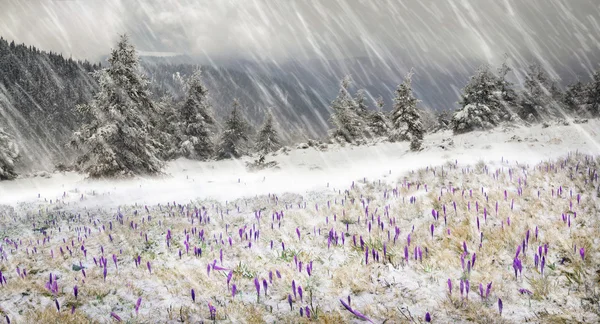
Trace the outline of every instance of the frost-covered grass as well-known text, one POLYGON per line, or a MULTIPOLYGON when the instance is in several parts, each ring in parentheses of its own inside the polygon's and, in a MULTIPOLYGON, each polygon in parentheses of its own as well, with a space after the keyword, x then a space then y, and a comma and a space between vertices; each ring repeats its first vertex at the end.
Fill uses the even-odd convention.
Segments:
POLYGON ((363 315, 375 322, 423 322, 428 312, 434 322, 598 322, 598 235, 597 158, 568 150, 598 154, 597 119, 582 125, 501 129, 455 136, 443 132, 427 136, 423 152, 407 153, 407 143, 383 143, 359 147, 329 147, 327 151, 294 149, 287 155, 270 156, 282 166, 281 170, 247 173, 241 161, 194 163, 182 159, 169 165, 166 178, 119 181, 84 181, 77 173, 55 174, 49 179, 25 178, 0 184, 0 202, 13 206, 0 208, 0 270, 7 283, 0 286, 0 312, 15 322, 111 322, 119 318, 129 322, 200 321, 247 322, 306 322, 308 313, 313 321, 334 323, 356 321, 363 315), (498 308, 499 298, 504 302, 501 317, 498 308), (448 294, 448 278, 452 284, 452 294, 448 294), (56 285, 47 285, 51 274, 56 285), (256 278, 261 292, 257 299, 256 278), (78 285, 77 299, 72 290, 78 285), (233 284, 238 292, 232 298, 233 284), (469 281, 468 299, 465 285, 469 281))
POLYGON ((460 160, 414 169, 393 182, 364 178, 336 187, 299 194, 270 194, 230 201, 204 200, 101 208, 39 200, 4 209, 0 217, 2 239, 0 269, 5 280, 0 288, 0 312, 15 322, 112 322, 118 317, 124 321, 146 323, 171 321, 200 322, 314 322, 336 323, 358 321, 361 315, 375 322, 424 322, 428 312, 434 322, 596 322, 600 320, 598 276, 600 261, 597 241, 600 234, 598 192, 598 157, 572 153, 561 158, 536 164, 525 164, 510 160, 463 165, 460 160), (498 307, 498 300, 504 302, 501 316, 498 307), (78 286, 78 297, 74 296, 73 286, 78 286), (137 313, 135 304, 142 298, 137 313))

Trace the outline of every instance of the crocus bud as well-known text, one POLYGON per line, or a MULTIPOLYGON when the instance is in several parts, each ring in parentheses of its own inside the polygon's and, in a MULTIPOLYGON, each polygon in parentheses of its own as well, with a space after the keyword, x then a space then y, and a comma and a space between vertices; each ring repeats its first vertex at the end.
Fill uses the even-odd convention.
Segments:
POLYGON ((500 316, 502 315, 503 308, 503 304, 501 299, 498 299, 498 305, 500 316))

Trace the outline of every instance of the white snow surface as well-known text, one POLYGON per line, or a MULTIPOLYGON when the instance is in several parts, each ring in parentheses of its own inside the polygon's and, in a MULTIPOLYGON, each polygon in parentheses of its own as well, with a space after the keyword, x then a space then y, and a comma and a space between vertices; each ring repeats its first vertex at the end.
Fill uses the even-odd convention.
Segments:
POLYGON ((339 299, 351 295, 353 308, 371 317, 375 323, 403 321, 398 312, 411 312, 419 321, 430 311, 435 322, 486 322, 511 323, 534 321, 545 312, 573 321, 596 322, 599 316, 581 305, 584 288, 567 281, 565 271, 581 270, 587 283, 591 283, 600 255, 598 245, 597 198, 582 185, 585 167, 570 186, 565 169, 557 163, 555 173, 533 168, 538 162, 563 158, 570 152, 600 155, 598 119, 584 124, 500 128, 454 136, 449 131, 426 135, 422 152, 408 152, 408 143, 378 143, 370 146, 350 147, 331 146, 324 152, 310 147, 267 158, 279 162, 281 169, 247 173, 242 161, 199 162, 180 159, 167 165, 165 177, 109 181, 87 180, 77 173, 54 173, 51 178, 27 177, 0 183, 0 204, 19 206, 16 217, 2 215, 7 238, 21 242, 18 249, 7 240, 0 242, 6 253, 2 269, 9 283, 0 288, 0 310, 17 322, 25 321, 32 310, 54 315, 53 296, 42 288, 50 273, 58 276, 61 290, 56 297, 63 308, 63 319, 74 300, 70 289, 76 284, 82 289, 76 314, 103 323, 113 322, 109 314, 114 311, 128 321, 144 323, 174 321, 180 309, 191 311, 190 321, 207 320, 207 302, 217 306, 218 322, 251 323, 251 311, 267 322, 301 322, 297 308, 309 303, 294 297, 293 313, 286 305, 292 282, 315 290, 315 303, 332 322, 359 322, 340 306, 339 299), (521 287, 538 292, 544 282, 532 260, 536 245, 549 242, 547 277, 553 290, 533 302, 517 292, 521 287), (468 299, 459 298, 460 256, 465 240, 471 253, 477 252, 477 265, 470 276, 472 293, 468 299), (515 280, 511 270, 515 249, 523 239, 524 233, 539 226, 540 234, 525 257, 523 274, 515 280), (354 235, 382 253, 379 243, 386 242, 392 262, 370 260, 366 266, 364 253, 351 242, 354 235), (224 273, 216 269, 208 274, 206 268, 218 260, 220 250, 225 254, 220 266, 237 269, 233 281, 242 293, 231 299, 224 273), (191 201, 205 206, 211 221, 203 223, 184 215, 191 210, 164 206, 175 201, 179 206, 191 201), (252 277, 262 280, 273 270, 281 271, 282 279, 273 279, 268 296, 257 301, 252 277), (182 246, 191 228, 206 230, 206 239, 191 234, 191 247, 203 247, 203 256, 195 257, 182 246), (52 240, 35 244, 41 235, 30 228, 32 222, 46 220, 52 240), (109 263, 106 281, 102 278, 102 269, 89 260, 99 257, 103 246, 109 263), (579 215, 567 224, 559 216, 570 201, 579 215), (314 260, 313 276, 297 270, 292 255, 305 264, 314 260), (493 282, 492 294, 486 301, 478 296, 477 285, 493 282), (431 208, 442 214, 441 203, 448 207, 448 227, 444 219, 432 220, 431 208), (329 248, 327 239, 330 229, 347 242, 329 248), (530 182, 523 197, 516 193, 524 171, 530 182), (70 268, 81 259, 88 272, 86 279, 70 268), (484 172, 463 169, 481 161, 493 166, 484 172), (415 247, 429 248, 421 262, 413 261, 415 247), (587 259, 579 261, 572 244, 586 247, 587 259), (384 235, 396 227, 401 230, 397 245, 384 235), (409 262, 402 257, 409 232, 412 237, 409 262), (58 251, 77 237, 73 255, 58 251), (483 245, 477 248, 479 229, 474 219, 482 218, 483 245), (422 171, 425 167, 445 165, 447 170, 436 173, 422 171), (453 182, 467 192, 449 194, 447 187, 453 182), (258 240, 239 235, 257 229, 261 232, 258 240), (144 297, 139 316, 132 310, 138 297, 144 297), (222 208, 224 202, 270 193, 276 195, 235 201, 222 208), (504 314, 497 318, 497 299, 504 300, 504 314), (120 225, 114 213, 120 205, 125 219, 120 225), (500 201, 499 212, 493 213, 482 188, 491 203, 500 201), (455 291, 448 298, 446 280, 452 279, 455 291), (568 196, 571 189, 582 197, 581 205, 568 196), (63 211, 69 208, 81 215, 71 220, 63 211), (29 270, 26 278, 17 277, 16 267, 29 270), (364 214, 365 196, 371 216, 353 221, 364 214), (170 247, 165 244, 167 230, 174 234, 170 247), (142 266, 134 266, 132 259, 142 254, 142 266), (149 205, 150 211, 130 206, 136 203, 149 205), (275 210, 281 210, 283 220, 275 222, 275 210), (483 220, 481 206, 487 205, 488 217, 483 220), (196 303, 188 296, 192 288, 196 289, 196 303), (430 189, 414 186, 420 178, 430 189), (57 217, 57 224, 48 223, 48 214, 57 217), (508 189, 510 198, 502 200, 502 189, 508 189), (87 257, 77 248, 80 244, 89 250, 87 257), (89 228, 85 240, 77 229, 89 228), (145 270, 145 262, 152 262, 152 274, 145 270), (555 196, 559 186, 565 186, 561 197, 555 196), (377 229, 380 215, 386 229, 377 229), (109 257, 118 256, 118 270, 109 257), (572 260, 562 266, 561 260, 565 255, 572 260), (499 179, 494 180, 493 170, 501 171, 499 179), (457 200, 458 213, 449 207, 457 200), (418 197, 418 203, 409 203, 409 197, 418 197), (390 187, 400 188, 395 198, 390 187), (259 222, 255 211, 264 210, 259 222), (252 273, 245 276, 242 265, 252 273), (381 215, 388 205, 389 215, 381 215), (435 223, 435 233, 428 232, 435 223), (288 254, 282 252, 282 241, 288 254))
POLYGON ((165 175, 158 178, 138 178, 122 180, 91 180, 82 175, 72 172, 52 174, 52 178, 28 177, 0 183, 0 204, 14 205, 40 199, 54 200, 58 199, 86 206, 114 207, 125 204, 140 204, 176 202, 183 203, 198 199, 214 199, 222 201, 271 193, 300 193, 346 187, 353 181, 365 178, 395 181, 408 171, 427 166, 436 166, 455 159, 462 164, 472 164, 480 161, 489 162, 505 160, 531 164, 560 157, 570 151, 596 155, 600 153, 600 120, 591 120, 586 124, 555 125, 545 128, 540 125, 499 128, 489 131, 480 131, 454 136, 450 130, 426 135, 423 150, 419 152, 409 152, 409 142, 391 143, 379 143, 366 146, 344 146, 330 145, 326 152, 313 148, 292 150, 287 154, 266 157, 268 161, 274 160, 279 163, 281 169, 247 172, 244 163, 253 159, 202 162, 180 159, 169 163, 164 171, 165 175))

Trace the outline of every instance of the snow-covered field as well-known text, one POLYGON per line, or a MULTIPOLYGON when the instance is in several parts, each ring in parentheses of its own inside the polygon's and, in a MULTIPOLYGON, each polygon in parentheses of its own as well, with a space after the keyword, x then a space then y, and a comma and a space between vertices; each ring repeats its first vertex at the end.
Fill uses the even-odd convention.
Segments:
POLYGON ((118 317, 125 321, 147 323, 172 321, 211 322, 210 304, 217 322, 304 322, 308 313, 316 322, 343 323, 360 320, 342 306, 340 299, 375 323, 422 322, 429 311, 433 322, 598 322, 600 313, 597 271, 600 267, 597 180, 600 120, 582 124, 521 127, 453 136, 447 131, 426 136, 423 152, 408 153, 408 143, 383 143, 358 147, 329 147, 326 151, 299 149, 267 158, 278 162, 281 169, 247 173, 242 160, 200 163, 181 159, 168 165, 165 177, 116 181, 90 181, 75 173, 54 174, 49 178, 31 177, 0 183, 0 204, 8 205, 0 211, 0 270, 5 279, 0 287, 0 312, 15 322, 111 322, 118 317), (497 305, 500 298, 504 306, 501 316, 497 305), (78 286, 78 296, 74 297, 73 287, 78 286), (261 293, 258 299, 255 278, 261 293), (238 292, 232 297, 233 284, 238 292))

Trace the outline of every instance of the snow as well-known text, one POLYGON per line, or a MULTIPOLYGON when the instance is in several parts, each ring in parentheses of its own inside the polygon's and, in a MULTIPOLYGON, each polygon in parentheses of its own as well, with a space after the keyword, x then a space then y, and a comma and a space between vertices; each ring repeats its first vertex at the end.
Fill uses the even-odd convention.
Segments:
POLYGON ((57 321, 52 295, 43 288, 50 272, 58 276, 61 316, 68 316, 68 305, 77 305, 76 316, 87 316, 99 322, 109 322, 111 311, 128 320, 151 322, 157 318, 195 322, 208 321, 208 302, 217 307, 217 321, 246 322, 299 322, 298 307, 309 305, 308 290, 313 289, 314 305, 320 309, 319 321, 352 322, 357 319, 339 305, 339 298, 353 297, 351 306, 377 323, 414 316, 417 323, 429 311, 435 322, 502 322, 523 322, 541 316, 587 322, 597 321, 599 315, 582 307, 583 289, 566 281, 564 273, 578 268, 589 279, 597 265, 598 222, 594 216, 598 202, 579 177, 571 184, 565 171, 582 161, 581 174, 586 172, 587 157, 571 155, 568 167, 555 163, 556 172, 545 172, 537 163, 563 158, 571 152, 600 155, 599 119, 583 124, 502 128, 453 136, 449 130, 425 136, 423 151, 410 153, 407 143, 379 143, 368 146, 329 146, 327 150, 297 149, 266 159, 278 161, 280 169, 247 172, 242 161, 200 162, 182 159, 169 163, 163 177, 109 181, 87 180, 75 173, 54 173, 51 178, 29 177, 0 183, 0 202, 15 206, 18 218, 0 212, 0 219, 4 224, 0 266, 9 283, 0 288, 0 311, 17 321, 33 320, 28 311, 44 312, 36 320, 57 321), (471 289, 468 301, 459 297, 459 279, 465 275, 460 268, 460 246, 464 240, 478 260, 470 275, 471 289), (511 266, 515 248, 526 231, 539 226, 540 236, 523 256, 524 274, 515 281, 511 266), (545 280, 531 262, 533 249, 545 242, 551 243, 545 280), (558 220, 568 201, 568 189, 582 195, 582 202, 573 207, 578 214, 571 227, 558 220), (363 251, 351 243, 354 235, 383 256, 381 243, 385 243, 392 261, 375 261, 369 253, 369 265, 365 264, 363 251), (257 302, 252 278, 265 279, 277 269, 283 275, 269 284, 269 293, 257 302), (240 292, 233 300, 224 279, 229 270, 205 272, 211 263, 236 271, 233 280, 240 292), (293 297, 293 312, 286 302, 292 279, 305 290, 303 302, 293 297), (34 244, 41 235, 31 230, 32 221, 35 228, 50 222, 49 242, 34 244), (106 252, 108 275, 104 283, 101 267, 95 266, 92 257, 99 258, 101 246, 106 252), (484 301, 478 296, 477 285, 494 282, 490 298, 484 301), (185 250, 186 235, 193 227, 206 232, 202 241, 197 233, 191 234, 189 255, 185 250), (312 275, 298 271, 293 256, 305 265, 314 260, 312 275), (479 234, 474 227, 475 217, 480 217, 484 235, 483 246, 477 249, 479 234), (446 205, 449 221, 431 219, 431 208, 443 215, 441 205, 446 205), (327 236, 331 229, 346 243, 327 246, 327 236), (588 258, 580 262, 571 244, 586 247, 588 258), (396 244, 383 233, 397 226, 401 230, 396 244), (87 278, 69 269, 80 260, 86 268, 87 278), (408 233, 412 235, 408 263, 402 255, 408 233), (521 287, 537 293, 533 301, 517 293, 521 287), (528 183, 522 196, 517 195, 518 183, 525 175, 528 183), (59 254, 59 248, 69 247, 74 239, 73 256, 59 254), (554 289, 543 296, 539 289, 548 279, 554 289), (414 260, 413 250, 417 246, 423 249, 423 262, 414 260), (31 272, 26 278, 18 278, 14 269, 18 266, 31 272), (132 308, 138 297, 144 298, 138 316, 132 308), (448 297, 446 282, 449 277, 454 285, 453 297, 448 297), (498 297, 505 303, 501 319, 496 310, 498 297), (76 303, 71 292, 74 284, 80 288, 80 297, 76 303), (199 207, 200 221, 186 205, 199 207), (84 227, 91 231, 84 237, 73 230, 84 227), (131 260, 139 254, 143 258, 139 269, 131 260), (491 206, 494 200, 501 202, 498 215, 491 206), (203 248, 202 256, 193 256, 194 246, 203 248), (168 229, 174 235, 168 247, 165 240, 168 229), (481 206, 487 206, 488 220, 482 219, 481 206), (119 271, 112 265, 112 254, 118 257, 119 271), (260 238, 253 240, 251 230, 260 230, 260 238), (78 248, 83 243, 88 251, 85 258, 78 248), (560 197, 554 195, 560 184, 565 192, 560 197), (196 304, 189 298, 192 287, 196 292, 196 304), (509 200, 502 200, 501 190, 509 191, 509 200), (565 254, 572 263, 558 264, 565 254), (458 214, 452 210, 452 201, 458 202, 458 214), (8 240, 20 241, 18 251, 8 240), (146 262, 152 262, 152 275, 146 269, 146 262), (378 230, 380 216, 386 230, 378 230), (275 212, 283 214, 281 221, 275 220, 275 212), (541 198, 536 200, 535 190, 541 190, 541 198), (367 231, 367 221, 372 223, 373 231, 367 231), (435 224, 433 238, 429 231, 431 224, 435 224), (117 211, 125 217, 121 225, 117 211), (452 195, 449 186, 459 189, 452 195), (367 205, 371 216, 364 217, 367 205), (224 256, 221 263, 219 253, 222 248, 224 256), (501 178, 492 177, 496 169, 501 178), (549 302, 558 306, 548 310, 549 302), (514 211, 509 205, 514 198, 514 211), (508 227, 506 217, 512 217, 508 227))
POLYGON ((36 201, 39 193, 41 199, 62 199, 66 191, 70 202, 77 204, 116 207, 122 204, 137 204, 183 202, 199 198, 225 201, 244 197, 285 192, 300 193, 348 186, 353 181, 362 178, 395 181, 405 172, 425 166, 435 166, 457 160, 461 163, 472 164, 482 160, 487 162, 505 160, 531 164, 559 157, 571 151, 593 154, 600 154, 599 134, 600 120, 591 120, 587 124, 556 125, 547 128, 537 125, 531 127, 521 126, 505 130, 479 131, 453 136, 449 130, 425 136, 424 150, 417 152, 409 152, 407 142, 391 143, 379 143, 369 146, 344 146, 330 145, 328 150, 306 149, 291 150, 288 154, 268 155, 267 160, 277 161, 281 168, 277 170, 265 170, 254 173, 246 171, 244 162, 252 159, 200 162, 181 158, 168 164, 163 177, 112 181, 84 179, 82 175, 71 173, 54 173, 51 179, 39 178, 23 178, 0 184, 0 204, 16 204, 20 202, 36 201), (450 137, 454 143, 450 150, 438 147, 450 137), (523 141, 511 140, 515 135, 523 141), (83 192, 85 200, 79 201, 83 192))

